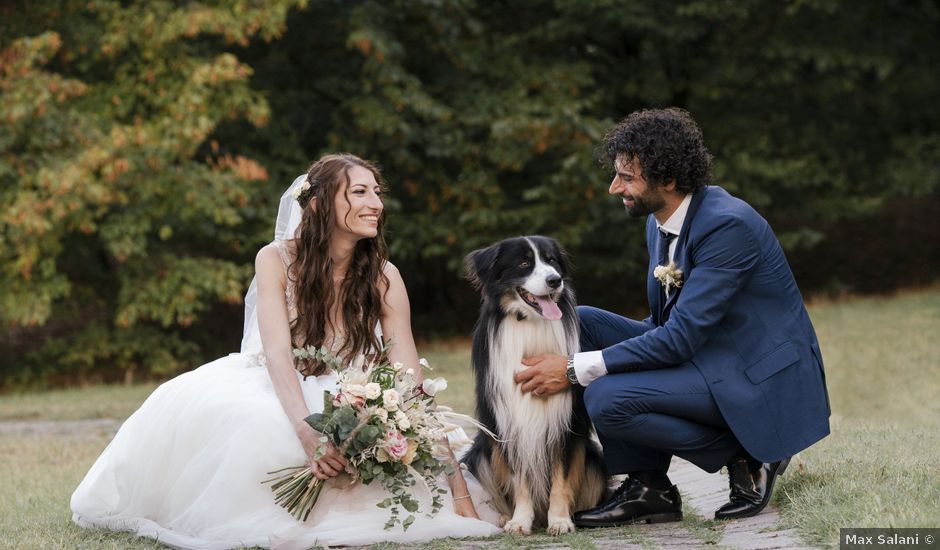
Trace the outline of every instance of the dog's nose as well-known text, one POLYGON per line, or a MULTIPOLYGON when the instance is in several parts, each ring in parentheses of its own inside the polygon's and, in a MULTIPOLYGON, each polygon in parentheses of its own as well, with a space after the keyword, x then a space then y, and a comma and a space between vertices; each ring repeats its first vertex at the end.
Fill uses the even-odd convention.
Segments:
POLYGON ((546 282, 551 289, 556 289, 560 286, 562 282, 562 278, 557 275, 552 275, 546 278, 546 282))

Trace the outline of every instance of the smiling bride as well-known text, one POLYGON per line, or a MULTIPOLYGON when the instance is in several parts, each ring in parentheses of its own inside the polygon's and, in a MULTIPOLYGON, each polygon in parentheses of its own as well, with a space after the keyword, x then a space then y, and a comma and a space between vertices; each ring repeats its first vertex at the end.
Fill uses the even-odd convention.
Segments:
POLYGON ((349 154, 330 154, 321 158, 282 195, 274 242, 261 249, 256 258, 256 278, 246 297, 245 332, 240 352, 214 361, 162 384, 123 425, 72 495, 73 520, 79 525, 134 532, 178 548, 217 549, 248 546, 299 548, 321 545, 363 545, 382 541, 413 542, 448 536, 483 536, 501 532, 495 525, 479 520, 466 482, 459 469, 447 480, 450 490, 443 510, 431 519, 422 515, 406 530, 384 528, 388 513, 375 505, 388 496, 381 486, 350 483, 344 457, 303 419, 323 409, 323 391, 336 391, 337 376, 326 364, 293 358, 292 348, 321 345, 349 364, 380 348, 382 338, 393 342, 388 358, 420 370, 410 323, 410 308, 405 286, 397 269, 389 262, 382 229, 385 221, 382 178, 374 164, 349 154), (261 484, 272 471, 307 460, 316 478, 328 481, 311 516, 301 523, 275 502, 270 486, 261 484))

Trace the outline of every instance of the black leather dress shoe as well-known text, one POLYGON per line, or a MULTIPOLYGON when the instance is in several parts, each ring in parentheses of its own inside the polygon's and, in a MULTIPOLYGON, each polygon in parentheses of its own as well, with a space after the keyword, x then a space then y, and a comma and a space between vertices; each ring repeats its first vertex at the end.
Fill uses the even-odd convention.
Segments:
POLYGON ((773 463, 763 463, 757 466, 742 457, 737 457, 728 464, 730 490, 730 500, 715 512, 715 519, 719 520, 743 518, 755 516, 764 509, 769 502, 776 477, 784 472, 789 463, 789 458, 773 463))
POLYGON ((636 479, 627 479, 613 494, 609 501, 595 508, 574 513, 573 521, 577 527, 604 527, 644 522, 657 523, 682 520, 681 498, 675 485, 665 490, 652 489, 636 479))

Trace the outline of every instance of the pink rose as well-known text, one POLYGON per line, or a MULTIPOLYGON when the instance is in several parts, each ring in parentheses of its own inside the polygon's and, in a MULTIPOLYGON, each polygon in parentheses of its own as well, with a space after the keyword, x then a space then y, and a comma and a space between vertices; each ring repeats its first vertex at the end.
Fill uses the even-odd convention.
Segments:
POLYGON ((333 402, 335 406, 341 406, 348 405, 358 409, 364 408, 365 402, 365 398, 360 396, 356 396, 345 392, 339 392, 334 396, 333 402))
POLYGON ((408 440, 400 432, 394 431, 389 431, 386 438, 387 444, 388 442, 387 450, 389 454, 395 461, 399 461, 407 455, 409 450, 408 440))

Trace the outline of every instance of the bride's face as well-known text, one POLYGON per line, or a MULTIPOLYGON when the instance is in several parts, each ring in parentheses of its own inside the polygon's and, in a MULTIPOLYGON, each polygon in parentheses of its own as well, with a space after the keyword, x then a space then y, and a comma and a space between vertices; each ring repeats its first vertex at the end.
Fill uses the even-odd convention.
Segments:
POLYGON ((377 237, 378 228, 384 207, 382 200, 383 191, 371 171, 360 166, 353 166, 347 172, 349 183, 345 190, 341 189, 337 194, 335 199, 336 227, 338 231, 347 233, 357 239, 377 237))

